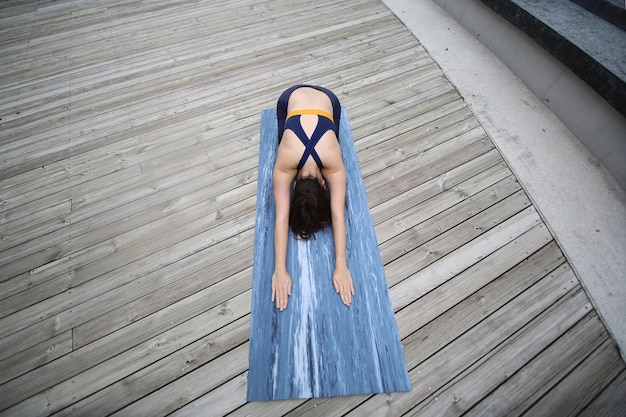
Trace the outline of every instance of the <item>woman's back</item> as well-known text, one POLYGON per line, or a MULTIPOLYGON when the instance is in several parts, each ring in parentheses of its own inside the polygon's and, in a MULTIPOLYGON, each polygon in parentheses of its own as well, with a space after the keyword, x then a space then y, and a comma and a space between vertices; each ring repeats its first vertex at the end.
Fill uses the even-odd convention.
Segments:
POLYGON ((336 124, 333 115, 337 111, 328 94, 313 87, 299 87, 291 92, 287 97, 285 120, 279 120, 279 124, 282 125, 282 132, 279 131, 279 148, 277 156, 277 166, 281 171, 293 172, 294 177, 299 169, 306 173, 313 173, 316 165, 325 174, 336 170, 342 167, 341 151, 335 129, 336 124), (324 129, 319 129, 323 122, 327 122, 324 129), (318 110, 318 114, 310 114, 314 110, 318 110), (310 140, 314 141, 307 150, 310 140), (318 137, 314 134, 318 132, 322 134, 318 137), (304 114, 297 114, 304 111, 304 114))

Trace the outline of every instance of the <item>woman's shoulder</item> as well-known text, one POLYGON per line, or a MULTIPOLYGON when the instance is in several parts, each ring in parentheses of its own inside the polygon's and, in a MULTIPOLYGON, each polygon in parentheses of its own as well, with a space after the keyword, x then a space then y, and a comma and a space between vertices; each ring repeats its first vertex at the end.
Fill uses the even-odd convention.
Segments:
POLYGON ((300 151, 294 146, 293 141, 283 139, 278 147, 275 165, 275 167, 290 174, 293 171, 297 171, 297 166, 299 159, 298 152, 300 151))
POLYGON ((331 175, 337 173, 345 172, 345 167, 343 161, 342 155, 340 149, 333 152, 327 152, 322 155, 320 155, 323 159, 323 171, 322 169, 324 175, 331 175))

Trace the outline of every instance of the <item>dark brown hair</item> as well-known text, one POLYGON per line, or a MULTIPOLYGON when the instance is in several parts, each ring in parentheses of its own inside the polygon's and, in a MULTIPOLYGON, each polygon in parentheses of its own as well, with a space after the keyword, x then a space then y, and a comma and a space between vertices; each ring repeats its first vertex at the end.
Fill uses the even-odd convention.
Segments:
POLYGON ((296 235, 305 240, 310 239, 318 231, 331 222, 330 198, 328 192, 322 186, 316 178, 302 178, 296 182, 290 206, 289 223, 292 230, 296 235))

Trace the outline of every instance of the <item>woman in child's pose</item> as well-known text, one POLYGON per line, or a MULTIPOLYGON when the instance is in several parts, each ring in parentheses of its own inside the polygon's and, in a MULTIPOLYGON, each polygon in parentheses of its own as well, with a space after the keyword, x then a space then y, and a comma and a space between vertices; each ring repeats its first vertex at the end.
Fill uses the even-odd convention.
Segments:
POLYGON ((319 86, 297 85, 286 90, 280 97, 277 104, 278 130, 278 151, 272 177, 276 210, 276 221, 274 238, 275 250, 275 267, 272 279, 272 300, 281 311, 286 308, 291 289, 291 278, 286 268, 286 254, 289 227, 299 238, 308 239, 328 224, 332 225, 336 261, 333 276, 333 285, 345 305, 350 305, 354 294, 352 279, 346 263, 346 234, 344 214, 346 186, 346 174, 338 137, 341 108, 337 97, 329 90, 319 86), (293 197, 289 196, 293 186, 293 197))

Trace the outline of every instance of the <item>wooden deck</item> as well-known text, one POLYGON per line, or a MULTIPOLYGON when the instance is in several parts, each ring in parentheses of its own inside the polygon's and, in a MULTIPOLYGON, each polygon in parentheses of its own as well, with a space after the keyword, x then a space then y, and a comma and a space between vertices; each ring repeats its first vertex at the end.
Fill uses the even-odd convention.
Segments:
POLYGON ((420 44, 382 3, 372 0, 340 1, 159 1, 11 0, 0 3, 0 411, 1 416, 76 415, 80 416, 347 415, 617 416, 626 413, 626 370, 619 353, 541 217, 462 98, 420 44), (322 84, 334 90, 348 111, 413 387, 411 393, 263 403, 245 402, 260 110, 273 106, 282 89, 299 82, 322 84))

